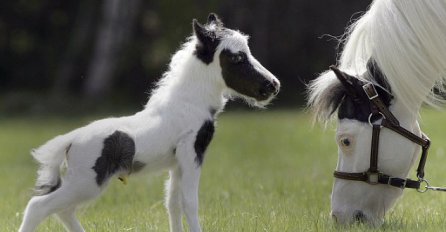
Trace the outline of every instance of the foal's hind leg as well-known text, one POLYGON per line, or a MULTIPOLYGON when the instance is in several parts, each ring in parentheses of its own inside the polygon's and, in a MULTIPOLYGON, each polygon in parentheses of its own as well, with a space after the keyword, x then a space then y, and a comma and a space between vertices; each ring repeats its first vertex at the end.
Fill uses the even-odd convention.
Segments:
POLYGON ((83 228, 77 219, 75 215, 75 213, 76 207, 72 207, 67 209, 66 209, 56 213, 57 217, 62 223, 67 231, 71 231, 73 232, 75 231, 80 232, 84 232, 84 230, 83 228))
POLYGON ((94 183, 76 182, 64 181, 61 187, 55 191, 46 195, 33 197, 28 204, 25 211, 23 221, 19 230, 21 232, 29 232, 34 231, 37 226, 47 217, 52 214, 60 212, 59 216, 67 229, 71 229, 71 231, 84 231, 74 216, 74 210, 76 206, 87 200, 94 198, 100 193, 100 189, 94 183), (71 212, 68 210, 71 209, 71 212))
POLYGON ((180 170, 176 167, 170 171, 170 177, 166 184, 166 207, 168 211, 169 216, 170 232, 182 232, 182 209, 181 194, 179 186, 180 176, 180 170))
POLYGON ((43 207, 45 204, 43 203, 47 200, 48 196, 49 195, 46 195, 42 196, 36 196, 32 197, 30 201, 29 201, 25 210, 23 220, 21 225, 19 229, 19 232, 30 232, 34 231, 38 224, 49 214, 43 207))

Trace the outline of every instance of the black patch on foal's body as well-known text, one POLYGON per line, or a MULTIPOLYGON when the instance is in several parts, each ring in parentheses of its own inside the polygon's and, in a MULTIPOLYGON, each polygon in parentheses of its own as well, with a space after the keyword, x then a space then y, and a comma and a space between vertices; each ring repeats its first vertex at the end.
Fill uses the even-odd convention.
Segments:
MULTIPOLYGON (((368 122, 368 118, 372 111, 372 104, 365 93, 362 87, 364 83, 358 79, 353 85, 355 94, 354 92, 353 94, 348 91, 343 91, 343 97, 341 96, 338 103, 334 103, 339 105, 338 112, 338 119, 354 119, 363 122, 368 122)), ((379 96, 385 105, 389 108, 392 98, 391 91, 390 87, 386 81, 384 76, 377 65, 374 61, 369 61, 367 67, 368 71, 372 78, 374 83, 376 83, 375 88, 379 96), (382 89, 385 88, 386 90, 382 89)))
POLYGON ((196 151, 196 156, 195 160, 198 164, 200 167, 203 161, 205 152, 213 137, 213 135, 215 131, 214 122, 210 120, 206 120, 201 127, 197 133, 196 138, 194 145, 195 153, 196 151))
POLYGON ((108 178, 119 171, 126 171, 130 173, 134 164, 133 159, 135 152, 135 143, 133 139, 127 134, 120 131, 116 131, 105 139, 103 143, 103 147, 101 156, 97 159, 93 169, 96 173, 96 181, 99 186, 103 184, 108 178))

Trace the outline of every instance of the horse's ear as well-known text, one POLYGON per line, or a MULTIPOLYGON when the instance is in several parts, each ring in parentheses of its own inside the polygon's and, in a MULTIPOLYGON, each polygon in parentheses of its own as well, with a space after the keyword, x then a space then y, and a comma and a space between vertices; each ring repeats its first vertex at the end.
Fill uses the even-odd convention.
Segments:
POLYGON ((358 80, 354 77, 346 73, 339 70, 336 66, 332 65, 329 68, 334 72, 338 80, 340 81, 347 91, 348 94, 356 94, 356 87, 358 80))
POLYGON ((214 13, 210 13, 207 20, 207 24, 214 24, 220 27, 224 26, 223 25, 222 21, 219 19, 218 15, 214 13))
POLYGON ((308 105, 314 113, 315 117, 318 121, 325 122, 330 118, 332 114, 336 111, 342 102, 347 92, 346 88, 339 82, 333 72, 327 71, 314 80, 307 86, 308 90, 308 105))
POLYGON ((374 81, 380 86, 388 90, 389 91, 391 91, 391 89, 387 81, 385 76, 382 72, 375 60, 372 58, 371 57, 367 63, 367 66, 366 66, 369 73, 373 78, 374 81))

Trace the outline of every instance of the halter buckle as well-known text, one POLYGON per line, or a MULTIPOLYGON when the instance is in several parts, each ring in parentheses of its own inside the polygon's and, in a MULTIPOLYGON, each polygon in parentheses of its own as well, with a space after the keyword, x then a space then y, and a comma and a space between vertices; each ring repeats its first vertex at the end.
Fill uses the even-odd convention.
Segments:
POLYGON ((367 176, 367 183, 373 185, 379 184, 379 177, 380 173, 378 172, 366 172, 367 176))
POLYGON ((362 87, 364 91, 369 99, 370 100, 371 100, 378 97, 378 94, 373 84, 369 82, 369 83, 363 85, 362 87))

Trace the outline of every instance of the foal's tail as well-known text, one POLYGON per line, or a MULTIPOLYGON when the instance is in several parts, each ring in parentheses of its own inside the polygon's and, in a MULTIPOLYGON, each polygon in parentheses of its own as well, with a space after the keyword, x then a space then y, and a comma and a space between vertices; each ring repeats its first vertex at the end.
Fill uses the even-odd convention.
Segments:
POLYGON ((38 171, 38 175, 34 191, 36 195, 44 195, 49 193, 57 189, 61 184, 60 171, 61 165, 66 158, 66 154, 70 148, 73 139, 75 134, 76 133, 72 132, 67 134, 58 136, 49 141, 45 144, 36 149, 33 149, 31 153, 34 158, 41 164, 38 171))

